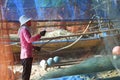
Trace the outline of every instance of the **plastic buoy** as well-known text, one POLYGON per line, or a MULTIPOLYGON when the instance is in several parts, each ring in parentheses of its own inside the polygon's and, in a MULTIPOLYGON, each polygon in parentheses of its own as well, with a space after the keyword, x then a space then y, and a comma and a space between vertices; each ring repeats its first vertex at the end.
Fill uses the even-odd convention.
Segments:
POLYGON ((54 63, 59 63, 60 61, 60 57, 59 56, 55 56, 53 59, 54 63))
POLYGON ((47 63, 48 66, 51 66, 54 62, 53 63, 53 58, 48 58, 47 63))
POLYGON ((40 62, 40 66, 44 69, 48 68, 47 67, 47 64, 45 60, 41 60, 40 62))
POLYGON ((115 46, 112 51, 112 54, 115 55, 120 55, 120 46, 115 46))

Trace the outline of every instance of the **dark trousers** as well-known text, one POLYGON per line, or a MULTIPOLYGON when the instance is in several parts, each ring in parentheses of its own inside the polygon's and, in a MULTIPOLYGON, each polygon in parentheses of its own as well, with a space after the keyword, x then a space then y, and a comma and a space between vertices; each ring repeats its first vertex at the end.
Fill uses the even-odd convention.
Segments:
POLYGON ((21 63, 23 66, 22 79, 23 80, 29 80, 30 78, 31 70, 32 66, 32 62, 33 58, 28 58, 24 59, 21 59, 21 63))

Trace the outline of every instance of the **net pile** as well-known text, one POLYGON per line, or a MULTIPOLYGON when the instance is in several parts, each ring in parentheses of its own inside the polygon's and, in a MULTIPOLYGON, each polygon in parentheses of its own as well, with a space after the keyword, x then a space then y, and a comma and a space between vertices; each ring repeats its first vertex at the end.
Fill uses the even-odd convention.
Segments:
MULTIPOLYGON (((72 33, 66 30, 62 29, 59 29, 49 32, 48 31, 44 37, 45 38, 56 37, 63 36, 74 35, 74 33, 72 33)), ((76 39, 78 37, 69 37, 69 39, 76 39)), ((66 40, 66 38, 60 38, 62 39, 58 39, 61 40, 66 40)))

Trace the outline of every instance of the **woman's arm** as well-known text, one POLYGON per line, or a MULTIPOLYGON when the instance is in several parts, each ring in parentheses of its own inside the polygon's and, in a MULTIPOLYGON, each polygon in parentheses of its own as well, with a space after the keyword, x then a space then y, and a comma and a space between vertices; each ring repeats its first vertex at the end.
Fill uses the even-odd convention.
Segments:
POLYGON ((30 32, 26 29, 24 27, 23 33, 25 40, 29 43, 31 43, 40 39, 41 37, 41 35, 40 34, 34 35, 36 36, 31 36, 30 32))

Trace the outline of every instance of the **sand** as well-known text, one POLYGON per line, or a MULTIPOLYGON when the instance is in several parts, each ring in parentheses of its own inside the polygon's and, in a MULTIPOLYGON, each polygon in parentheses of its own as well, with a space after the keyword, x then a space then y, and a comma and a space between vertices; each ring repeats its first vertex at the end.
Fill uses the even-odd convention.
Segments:
MULTIPOLYGON (((50 71, 57 70, 58 68, 59 67, 55 67, 47 68, 47 70, 44 70, 41 66, 40 68, 39 63, 33 63, 32 68, 31 77, 30 75, 30 80, 38 80, 35 78, 39 78, 45 74, 50 71)), ((14 67, 15 80, 21 80, 21 76, 22 72, 23 68, 22 70, 22 65, 20 64, 16 65, 14 67)), ((69 66, 63 66, 65 67, 61 67, 64 68, 69 66)))

